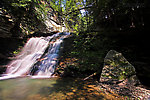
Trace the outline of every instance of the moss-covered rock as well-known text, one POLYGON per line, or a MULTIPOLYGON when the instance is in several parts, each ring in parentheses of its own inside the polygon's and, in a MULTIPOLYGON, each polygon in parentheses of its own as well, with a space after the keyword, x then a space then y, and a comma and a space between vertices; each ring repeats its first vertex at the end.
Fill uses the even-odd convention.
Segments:
POLYGON ((131 65, 122 55, 122 54, 117 52, 113 50, 110 50, 107 54, 104 60, 104 66, 101 74, 100 83, 100 88, 103 88, 107 90, 108 91, 119 94, 119 95, 132 99, 136 99, 148 100, 149 98, 150 91, 145 88, 141 87, 142 86, 139 81, 136 75, 136 72, 134 66, 131 65))
POLYGON ((122 54, 117 52, 113 50, 110 50, 107 54, 104 60, 104 65, 101 75, 100 81, 103 82, 114 84, 118 83, 127 79, 128 79, 128 81, 130 80, 132 84, 136 84, 138 80, 136 76, 134 75, 136 74, 135 69, 122 55, 122 54))

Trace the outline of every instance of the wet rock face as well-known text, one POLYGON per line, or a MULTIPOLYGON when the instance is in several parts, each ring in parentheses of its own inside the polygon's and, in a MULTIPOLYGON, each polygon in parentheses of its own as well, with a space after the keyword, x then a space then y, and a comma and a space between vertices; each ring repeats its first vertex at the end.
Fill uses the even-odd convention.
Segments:
POLYGON ((136 84, 138 80, 135 74, 136 74, 135 69, 122 55, 122 54, 117 52, 113 50, 110 50, 107 54, 104 60, 104 65, 101 75, 100 82, 104 83, 115 84, 119 83, 127 79, 127 81, 130 81, 130 83, 135 84, 136 84))

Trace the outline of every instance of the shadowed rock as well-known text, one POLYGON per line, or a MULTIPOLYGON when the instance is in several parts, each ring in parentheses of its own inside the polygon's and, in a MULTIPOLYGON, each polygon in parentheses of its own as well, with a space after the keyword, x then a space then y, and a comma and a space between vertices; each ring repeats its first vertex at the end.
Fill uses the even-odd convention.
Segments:
POLYGON ((104 60, 104 68, 103 68, 100 80, 101 82, 113 84, 122 82, 122 81, 127 79, 133 82, 130 83, 135 84, 136 84, 137 79, 135 75, 136 74, 135 69, 122 55, 122 54, 117 52, 113 50, 110 50, 107 54, 104 60))
POLYGON ((142 99, 147 100, 148 97, 149 99, 150 91, 137 85, 141 84, 140 83, 136 75, 135 69, 122 55, 122 54, 117 52, 113 50, 110 50, 107 54, 104 60, 104 66, 101 74, 100 83, 100 87, 105 89, 114 93, 114 92, 120 95, 127 96, 130 98, 134 99, 138 99, 138 98, 142 99), (140 92, 141 91, 143 92, 140 92))

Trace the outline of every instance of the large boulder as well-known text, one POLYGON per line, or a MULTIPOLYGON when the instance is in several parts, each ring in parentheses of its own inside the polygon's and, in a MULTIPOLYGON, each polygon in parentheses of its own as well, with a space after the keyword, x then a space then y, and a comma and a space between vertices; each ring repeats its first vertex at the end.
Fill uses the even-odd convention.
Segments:
POLYGON ((122 55, 122 54, 117 52, 113 50, 110 50, 107 54, 104 60, 104 66, 102 71, 100 80, 101 82, 113 84, 122 82, 122 81, 127 79, 131 79, 130 82, 131 80, 133 84, 133 80, 135 85, 136 84, 137 78, 135 76, 136 74, 135 69, 122 55), (134 77, 135 79, 132 78, 134 77))
POLYGON ((150 93, 150 91, 146 89, 139 87, 140 85, 140 83, 136 75, 136 72, 134 66, 133 66, 124 58, 122 54, 117 52, 113 50, 110 50, 107 54, 104 60, 104 67, 103 67, 100 79, 100 85, 104 88, 108 90, 112 91, 120 95, 127 96, 128 96, 135 99, 136 98, 145 99, 149 97, 150 93), (142 93, 139 91, 143 91, 142 93))

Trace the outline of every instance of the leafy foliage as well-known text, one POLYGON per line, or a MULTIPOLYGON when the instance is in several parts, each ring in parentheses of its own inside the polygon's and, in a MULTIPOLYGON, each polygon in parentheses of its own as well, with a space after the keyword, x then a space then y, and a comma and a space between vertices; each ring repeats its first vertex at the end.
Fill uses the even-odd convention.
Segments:
MULTIPOLYGON (((49 9, 48 7, 47 9, 46 1, 34 0, 2 0, 0 5, 3 11, 4 11, 9 14, 12 18, 13 20, 14 26, 11 31, 14 35, 17 34, 18 29, 19 30, 22 30, 23 32, 27 31, 29 32, 35 30, 39 30, 37 23, 38 24, 42 24, 46 17, 47 13, 49 9)), ((19 35, 20 33, 20 32, 18 33, 19 35)), ((43 25, 44 27, 44 24, 43 25)))

